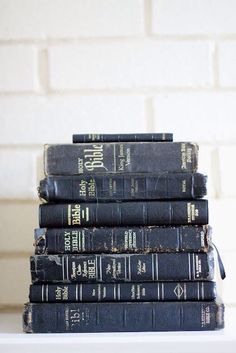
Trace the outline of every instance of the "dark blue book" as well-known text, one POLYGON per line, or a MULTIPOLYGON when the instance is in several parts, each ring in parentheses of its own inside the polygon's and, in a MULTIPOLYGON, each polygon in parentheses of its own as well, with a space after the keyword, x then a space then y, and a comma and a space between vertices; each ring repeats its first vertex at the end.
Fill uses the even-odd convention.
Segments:
POLYGON ((211 243, 211 228, 207 225, 197 225, 195 226, 161 226, 105 227, 55 228, 41 228, 35 229, 34 235, 35 239, 35 254, 53 254, 66 253, 70 254, 91 253, 139 253, 143 252, 147 253, 162 252, 207 252, 211 243))
POLYGON ((216 283, 209 281, 197 281, 181 282, 171 281, 169 282, 145 282, 139 283, 135 282, 129 283, 85 283, 67 284, 63 283, 53 284, 36 284, 30 285, 30 291, 29 296, 30 302, 110 302, 117 301, 121 302, 132 301, 173 301, 178 300, 185 301, 200 300, 204 301, 213 300, 216 298, 216 283))
POLYGON ((206 196, 206 183, 207 177, 199 173, 164 173, 154 173, 143 174, 139 173, 133 174, 111 174, 62 176, 49 176, 40 181, 38 192, 40 198, 48 202, 68 201, 91 202, 105 201, 144 200, 173 199, 197 199, 206 196))
POLYGON ((207 200, 182 200, 180 201, 133 201, 98 203, 80 203, 58 204, 43 204, 39 206, 39 224, 40 228, 80 227, 95 226, 124 226, 179 225, 203 225, 208 224, 208 204, 207 200))
POLYGON ((139 133, 133 134, 135 133, 131 133, 129 134, 73 134, 73 143, 79 143, 100 142, 139 142, 137 141, 144 142, 172 142, 173 140, 173 134, 171 133, 139 133))
POLYGON ((148 302, 84 303, 27 303, 24 308, 23 319, 23 326, 24 332, 31 333, 55 333, 86 332, 131 332, 154 331, 203 331, 220 329, 224 327, 224 306, 213 301, 207 301, 203 302, 197 301, 192 302, 148 302))
POLYGON ((30 259, 32 283, 49 282, 55 283, 60 282, 66 283, 75 282, 81 283, 90 282, 90 283, 133 282, 167 281, 172 280, 178 281, 199 280, 213 280, 214 276, 214 254, 212 250, 206 253, 163 253, 129 254, 96 254, 68 255, 34 255, 30 259))
POLYGON ((100 143, 86 143, 61 145, 45 145, 44 156, 44 165, 45 175, 70 175, 98 173, 108 174, 112 173, 116 174, 123 173, 139 173, 178 172, 196 172, 198 164, 198 144, 187 142, 167 142, 163 143, 155 142, 118 142, 104 143, 100 143))

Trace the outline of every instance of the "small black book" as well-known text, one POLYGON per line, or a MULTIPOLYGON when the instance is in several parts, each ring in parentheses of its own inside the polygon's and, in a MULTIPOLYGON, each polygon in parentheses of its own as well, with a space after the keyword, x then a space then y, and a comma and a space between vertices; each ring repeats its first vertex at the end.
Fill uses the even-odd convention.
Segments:
POLYGON ((109 174, 62 176, 48 176, 40 182, 38 190, 39 196, 47 202, 69 201, 90 202, 105 201, 142 200, 175 199, 196 199, 201 198, 206 195, 206 183, 207 177, 199 173, 169 173, 165 173, 147 174, 109 174))
POLYGON ((220 329, 224 327, 224 306, 214 301, 204 301, 182 302, 178 301, 176 302, 129 302, 97 303, 27 303, 24 308, 23 319, 23 326, 24 332, 31 333, 88 332, 103 332, 168 331, 200 331, 220 329))
POLYGON ((200 300, 204 301, 213 300, 216 298, 216 283, 209 281, 198 281, 180 282, 170 281, 172 282, 167 282, 117 283, 86 283, 66 284, 62 283, 54 284, 36 284, 30 285, 30 291, 29 296, 30 302, 109 302, 118 301, 122 302, 129 301, 172 301, 179 300, 183 301, 200 300))
POLYGON ((49 282, 55 283, 60 282, 66 283, 75 282, 81 283, 86 282, 94 283, 95 282, 105 283, 118 282, 139 282, 162 281, 168 281, 173 280, 177 281, 198 280, 213 280, 214 276, 214 254, 212 250, 207 253, 164 253, 130 254, 101 254, 63 255, 59 254, 55 255, 35 255, 30 257, 30 263, 32 283, 49 282))
POLYGON ((67 175, 99 173, 107 174, 114 173, 144 173, 149 172, 153 173, 164 172, 196 172, 198 163, 198 144, 187 142, 167 142, 163 143, 155 142, 112 142, 110 143, 86 143, 61 145, 45 145, 44 156, 44 165, 45 175, 67 175))
POLYGON ((172 142, 173 140, 173 134, 171 133, 135 133, 137 134, 131 133, 133 134, 73 134, 73 143, 80 143, 101 142, 139 142, 137 141, 146 142, 172 142))
POLYGON ((97 203, 81 203, 59 204, 43 204, 39 206, 39 224, 40 228, 75 227, 100 226, 155 225, 201 225, 208 224, 208 204, 207 200, 187 200, 183 201, 141 201, 97 203))
POLYGON ((199 226, 154 226, 132 227, 107 227, 55 228, 37 228, 34 233, 35 241, 35 254, 50 254, 69 253, 73 254, 86 253, 139 253, 143 252, 147 253, 156 252, 207 252, 211 243, 211 229, 208 225, 199 226))

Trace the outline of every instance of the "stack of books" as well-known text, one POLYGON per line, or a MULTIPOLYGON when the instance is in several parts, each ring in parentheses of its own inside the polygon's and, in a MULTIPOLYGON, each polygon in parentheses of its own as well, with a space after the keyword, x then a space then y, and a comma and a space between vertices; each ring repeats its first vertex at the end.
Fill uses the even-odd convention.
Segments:
POLYGON ((130 135, 73 135, 73 144, 61 145, 46 145, 44 153, 45 178, 40 182, 39 191, 40 198, 47 202, 39 206, 39 228, 35 230, 35 255, 31 257, 31 268, 32 284, 30 288, 30 302, 25 305, 23 317, 25 332, 33 333, 46 332, 91 332, 146 331, 213 330, 224 327, 224 305, 216 299, 215 262, 211 239, 211 230, 208 224, 208 201, 202 198, 206 195, 206 176, 197 172, 198 160, 198 145, 190 142, 172 142, 173 134, 132 134, 130 135))

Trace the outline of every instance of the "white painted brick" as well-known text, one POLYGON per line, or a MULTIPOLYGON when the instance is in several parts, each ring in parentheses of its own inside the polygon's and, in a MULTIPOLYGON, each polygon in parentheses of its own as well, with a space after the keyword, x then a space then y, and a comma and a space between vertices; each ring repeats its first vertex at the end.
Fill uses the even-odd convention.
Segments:
POLYGON ((152 0, 152 29, 154 33, 159 34, 190 35, 201 34, 227 34, 236 33, 236 22, 235 20, 236 4, 235 0, 160 0, 152 0))
POLYGON ((212 92, 182 92, 180 93, 176 93, 156 94, 154 101, 154 109, 155 123, 154 128, 158 131, 172 131, 174 134, 175 140, 191 140, 199 142, 213 143, 220 142, 235 142, 236 130, 235 118, 236 104, 236 92, 224 92, 220 93, 212 92))
POLYGON ((1 121, 0 138, 0 144, 16 144, 21 143, 25 144, 60 143, 71 143, 73 133, 106 133, 145 132, 147 128, 145 118, 145 102, 144 97, 138 96, 75 96, 65 96, 37 97, 33 96, 9 97, 0 97, 0 117, 1 121))
POLYGON ((209 223, 213 229, 213 237, 212 235, 213 240, 219 249, 219 251, 236 251, 236 239, 234 229, 235 219, 236 199, 209 199, 209 223))
POLYGON ((221 181, 220 189, 220 193, 222 197, 236 198, 236 184, 235 180, 236 170, 236 166, 235 162, 236 156, 236 145, 232 146, 226 146, 219 148, 219 155, 220 177, 220 183, 221 181))
POLYGON ((0 47, 0 92, 13 92, 18 91, 22 92, 27 91, 34 91, 38 89, 37 72, 37 59, 35 47, 18 45, 16 46, 4 46, 6 45, 0 47))
MULTIPOLYGON (((220 43, 218 52, 219 58, 219 82, 221 86, 225 87, 229 86, 230 87, 236 86, 236 69, 235 65, 236 57, 236 41, 226 41, 228 42, 220 43)), ((235 4, 236 6, 236 1, 235 4)))
POLYGON ((181 86, 209 86, 212 82, 212 46, 204 42, 178 42, 174 41, 160 42, 153 40, 147 39, 125 42, 101 43, 85 43, 78 45, 53 46, 49 50, 50 84, 51 88, 57 90, 131 88, 155 86, 168 86, 172 87, 181 86))
POLYGON ((235 294, 236 286, 236 280, 235 282, 236 276, 236 269, 235 262, 236 252, 234 251, 230 251, 226 252, 222 252, 221 255, 225 267, 226 275, 226 279, 219 284, 222 286, 222 298, 224 303, 227 304, 236 304, 236 298, 235 294))
POLYGON ((20 305, 28 301, 29 288, 30 280, 30 274, 29 259, 25 258, 15 257, 12 256, 8 258, 0 258, 0 273, 1 283, 0 300, 0 304, 5 305, 20 305))
POLYGON ((207 197, 212 197, 212 198, 216 197, 217 193, 217 182, 216 177, 214 171, 215 171, 214 166, 214 157, 215 151, 213 147, 200 144, 199 147, 199 157, 198 170, 199 172, 205 174, 203 175, 207 175, 207 197))
POLYGON ((20 0, 1 0, 0 5, 0 39, 27 39, 36 38, 40 39, 53 38, 99 37, 125 36, 142 34, 144 30, 143 17, 143 0, 101 0, 97 1, 91 0, 70 0, 69 3, 65 0, 20 0))
POLYGON ((38 202, 8 202, 0 201, 0 222, 2 231, 0 239, 0 252, 6 253, 17 252, 33 252, 34 250, 33 246, 34 238, 34 228, 38 227, 38 202))
POLYGON ((0 174, 0 198, 5 199, 31 199, 36 197, 36 157, 38 153, 38 150, 29 150, 17 148, 0 148, 0 163, 1 167, 0 174))

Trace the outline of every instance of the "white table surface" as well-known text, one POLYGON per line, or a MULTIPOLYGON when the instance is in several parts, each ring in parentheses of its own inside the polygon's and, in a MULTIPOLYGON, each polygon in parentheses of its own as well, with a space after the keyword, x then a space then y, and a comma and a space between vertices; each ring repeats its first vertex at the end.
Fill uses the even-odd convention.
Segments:
POLYGON ((97 352, 106 353, 137 353, 142 352, 153 353, 151 352, 159 353, 163 352, 172 353, 236 353, 236 308, 226 308, 225 321, 225 329, 217 331, 193 332, 179 332, 121 333, 61 334, 26 334, 22 333, 22 328, 21 313, 4 313, 0 314, 0 353, 6 353, 16 352, 19 353, 43 353, 47 352, 52 353, 71 353, 75 352, 80 353, 93 353, 97 352))

